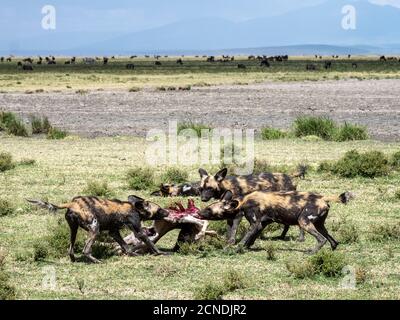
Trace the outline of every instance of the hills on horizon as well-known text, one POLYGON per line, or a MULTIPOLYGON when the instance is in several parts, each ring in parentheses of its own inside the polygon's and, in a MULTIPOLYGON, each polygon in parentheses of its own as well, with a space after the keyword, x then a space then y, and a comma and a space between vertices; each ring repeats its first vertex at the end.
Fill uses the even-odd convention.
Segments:
POLYGON ((88 31, 80 34, 54 31, 32 37, 27 36, 10 42, 7 48, 0 44, 0 53, 5 54, 27 55, 34 54, 79 55, 104 55, 117 54, 121 55, 142 54, 264 54, 272 55, 277 54, 305 55, 319 54, 400 54, 400 9, 390 6, 380 6, 365 2, 350 0, 337 0, 333 2, 329 1, 312 7, 308 7, 265 18, 260 18, 239 22, 234 22, 215 17, 202 18, 191 20, 180 21, 159 27, 127 34, 99 33, 88 31), (342 7, 349 4, 356 7, 357 26, 355 30, 344 30, 341 25, 343 16, 342 7))

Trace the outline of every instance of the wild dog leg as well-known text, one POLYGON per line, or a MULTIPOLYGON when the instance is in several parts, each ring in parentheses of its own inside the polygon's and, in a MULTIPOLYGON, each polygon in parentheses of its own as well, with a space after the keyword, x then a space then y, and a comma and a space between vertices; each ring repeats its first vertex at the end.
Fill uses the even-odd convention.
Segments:
POLYGON ((121 248, 124 253, 130 255, 137 256, 138 254, 130 250, 129 246, 128 245, 121 236, 119 230, 113 230, 109 232, 110 236, 119 244, 121 248))
POLYGON ((227 231, 227 239, 229 244, 235 244, 236 240, 236 235, 238 227, 243 217, 243 213, 239 213, 233 220, 228 220, 227 222, 228 226, 227 231))
POLYGON ((140 224, 138 225, 137 221, 133 221, 133 219, 129 225, 128 225, 130 229, 134 232, 135 236, 140 240, 145 243, 149 250, 153 253, 158 255, 163 254, 154 244, 144 232, 141 228, 140 224))
POLYGON ((92 246, 98 234, 98 232, 94 231, 90 231, 89 233, 89 237, 85 244, 83 252, 86 258, 87 257, 91 262, 96 263, 100 263, 101 261, 97 259, 92 256, 92 246))
POLYGON ((78 224, 74 219, 71 212, 68 210, 65 217, 70 228, 70 244, 68 252, 70 257, 71 262, 75 262, 74 247, 76 239, 76 237, 79 225, 78 224))
POLYGON ((327 240, 316 228, 312 222, 305 218, 299 220, 299 226, 307 232, 314 236, 317 240, 317 244, 314 249, 312 249, 308 250, 308 253, 313 254, 317 252, 323 247, 327 240))

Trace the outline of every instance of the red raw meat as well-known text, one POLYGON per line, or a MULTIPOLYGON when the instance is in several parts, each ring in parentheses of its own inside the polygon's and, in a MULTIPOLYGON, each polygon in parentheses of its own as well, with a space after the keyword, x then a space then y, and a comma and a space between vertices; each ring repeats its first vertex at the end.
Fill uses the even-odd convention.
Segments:
POLYGON ((183 206, 181 202, 176 202, 165 210, 169 210, 169 217, 175 220, 175 219, 178 220, 186 216, 191 216, 198 219, 202 219, 202 217, 198 214, 200 210, 200 209, 195 206, 194 201, 193 199, 188 199, 188 204, 186 210, 183 206))

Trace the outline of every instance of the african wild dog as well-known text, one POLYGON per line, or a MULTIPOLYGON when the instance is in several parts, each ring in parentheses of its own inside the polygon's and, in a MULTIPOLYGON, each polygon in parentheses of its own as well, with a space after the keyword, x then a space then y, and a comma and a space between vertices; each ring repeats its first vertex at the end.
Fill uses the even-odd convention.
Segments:
MULTIPOLYGON (((202 220, 198 214, 200 210, 195 207, 193 199, 189 199, 187 209, 185 209, 179 202, 167 209, 170 213, 169 216, 161 220, 154 221, 151 227, 145 227, 143 228, 153 243, 157 243, 164 235, 173 230, 178 229, 180 230, 177 241, 172 251, 178 251, 182 243, 192 243, 197 241, 207 235, 217 236, 217 232, 207 230, 209 223, 207 220, 202 220)), ((134 250, 135 252, 146 253, 149 249, 132 233, 123 239, 129 244, 135 245, 134 250)))
POLYGON ((198 182, 194 183, 186 183, 178 185, 172 184, 161 184, 160 186, 160 190, 152 192, 151 195, 154 196, 168 197, 189 196, 200 196, 200 184, 201 183, 198 182))
POLYGON ((26 200, 29 202, 52 211, 67 209, 65 216, 71 231, 69 254, 71 261, 75 262, 74 246, 78 229, 80 226, 90 234, 85 244, 83 253, 90 261, 96 263, 101 261, 92 256, 92 246, 96 238, 101 231, 107 230, 112 238, 120 245, 125 254, 138 255, 131 251, 126 243, 122 238, 119 231, 122 227, 126 226, 134 232, 137 237, 142 240, 153 253, 158 254, 163 254, 141 229, 141 220, 158 220, 167 217, 169 213, 156 204, 135 196, 129 196, 128 201, 124 202, 117 200, 105 200, 94 197, 85 197, 80 196, 73 198, 71 202, 59 205, 55 205, 50 203, 38 200, 26 200))
POLYGON ((231 219, 242 211, 250 224, 249 230, 241 241, 240 244, 248 248, 253 245, 255 241, 267 225, 275 222, 286 225, 297 225, 302 229, 314 236, 318 242, 315 248, 308 251, 310 253, 317 253, 328 240, 333 251, 337 248, 338 242, 329 234, 324 225, 326 219, 329 211, 331 202, 336 202, 345 204, 354 197, 351 193, 346 192, 338 196, 325 196, 314 193, 290 191, 288 192, 274 192, 256 191, 240 198, 234 198, 232 192, 228 191, 221 198, 221 200, 210 205, 201 211, 200 214, 204 219, 215 220, 231 219))
MULTIPOLYGON (((304 178, 306 171, 306 166, 300 166, 299 171, 291 176, 281 173, 262 173, 258 175, 234 176, 227 176, 227 168, 223 169, 216 173, 215 176, 211 176, 203 169, 199 168, 200 179, 201 201, 206 202, 213 198, 215 199, 219 199, 225 191, 230 191, 236 196, 243 196, 257 190, 276 191, 295 191, 296 187, 293 183, 292 178, 299 177, 304 178)), ((234 244, 235 242, 236 232, 243 215, 239 215, 233 219, 227 219, 228 229, 227 235, 229 243, 234 244)), ((280 238, 284 239, 289 227, 285 227, 280 238)), ((304 235, 301 231, 299 241, 304 241, 304 235)))

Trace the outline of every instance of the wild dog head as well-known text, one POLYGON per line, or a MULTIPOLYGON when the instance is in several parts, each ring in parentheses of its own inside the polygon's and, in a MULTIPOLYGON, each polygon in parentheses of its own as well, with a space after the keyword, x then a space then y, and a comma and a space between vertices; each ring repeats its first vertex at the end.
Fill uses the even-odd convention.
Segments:
POLYGON ((216 173, 214 176, 210 176, 205 169, 199 169, 200 178, 201 178, 200 184, 201 196, 201 201, 206 202, 213 198, 218 199, 221 197, 224 190, 221 189, 221 183, 225 178, 227 174, 227 169, 225 168, 216 173))
POLYGON ((240 203, 239 199, 234 199, 231 191, 225 191, 220 200, 211 204, 199 212, 199 215, 203 218, 209 220, 221 220, 233 218, 237 214, 240 203))
POLYGON ((132 195, 128 197, 128 201, 134 205, 135 209, 139 212, 140 216, 143 220, 161 220, 169 215, 169 212, 153 202, 147 201, 145 199, 132 195))

